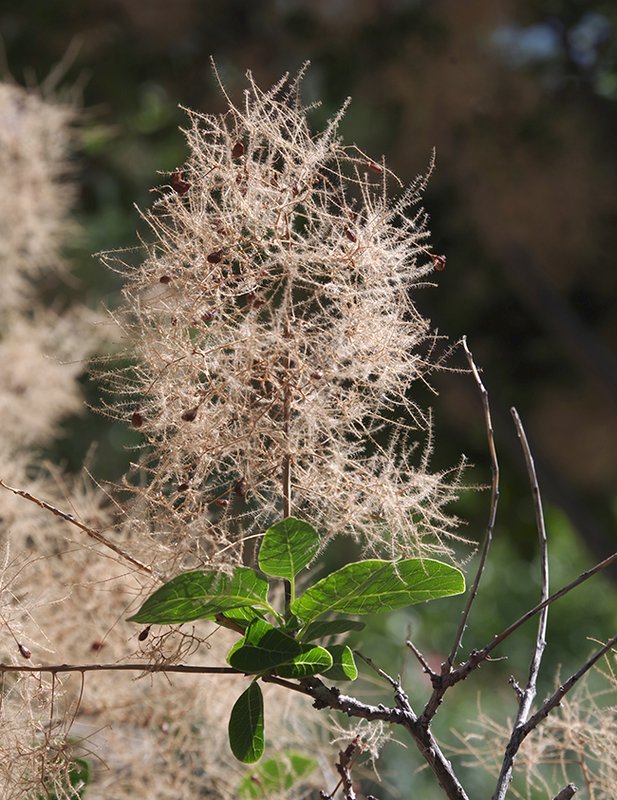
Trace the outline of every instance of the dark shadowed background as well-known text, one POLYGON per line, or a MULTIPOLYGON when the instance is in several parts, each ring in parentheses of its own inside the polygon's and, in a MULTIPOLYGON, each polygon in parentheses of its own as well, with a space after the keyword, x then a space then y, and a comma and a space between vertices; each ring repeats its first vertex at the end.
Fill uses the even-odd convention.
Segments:
MULTIPOLYGON (((313 118, 318 126, 351 94, 353 102, 342 125, 342 136, 379 160, 382 154, 404 182, 426 170, 434 147, 438 160, 425 197, 435 251, 447 255, 447 269, 436 275, 436 287, 418 293, 418 306, 451 341, 466 334, 491 394, 503 479, 496 557, 486 578, 491 602, 479 613, 468 645, 478 645, 536 598, 535 533, 529 487, 508 411, 515 404, 526 425, 539 470, 552 542, 555 587, 615 548, 617 453, 617 269, 617 5, 583 0, 229 0, 218 2, 203 0, 0 0, 0 31, 4 47, 3 77, 77 96, 84 112, 74 166, 81 190, 76 211, 84 231, 71 250, 78 282, 61 290, 92 305, 118 303, 119 281, 90 256, 96 250, 134 245, 138 218, 132 204, 148 206, 158 170, 172 170, 184 161, 181 105, 212 112, 224 107, 210 65, 211 55, 231 96, 240 97, 247 68, 264 88, 308 59, 312 64, 305 81, 306 101, 323 101, 313 118)), ((434 379, 440 394, 420 399, 434 408, 436 425, 435 467, 454 465, 463 451, 476 466, 469 482, 484 483, 490 478, 487 448, 477 388, 468 375, 445 373, 434 379)), ((554 665, 572 666, 588 646, 584 636, 609 634, 617 616, 613 588, 599 582, 585 595, 570 598, 554 616, 544 686, 551 685, 554 665)), ((99 442, 94 472, 107 479, 119 476, 127 462, 126 445, 132 435, 122 425, 93 415, 66 422, 66 436, 50 455, 77 470, 91 441, 99 442)), ((458 509, 472 537, 480 537, 488 511, 487 493, 466 493, 458 509)), ((384 631, 376 623, 371 646, 399 663, 406 619, 384 631)), ((414 620, 426 647, 440 654, 442 621, 436 607, 428 620, 414 620)), ((493 670, 500 680, 518 666, 516 652, 508 663, 493 670)), ((98 388, 84 380, 86 392, 94 403, 98 388)), ((449 366, 464 366, 460 352, 449 366)))

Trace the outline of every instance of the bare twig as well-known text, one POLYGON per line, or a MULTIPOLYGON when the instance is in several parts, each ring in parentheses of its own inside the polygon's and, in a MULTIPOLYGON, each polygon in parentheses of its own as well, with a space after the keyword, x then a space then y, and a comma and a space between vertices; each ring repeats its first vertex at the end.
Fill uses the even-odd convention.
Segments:
MULTIPOLYGON (((584 665, 559 687, 528 720, 516 726, 506 748, 504 759, 504 764, 508 762, 512 764, 524 739, 548 716, 550 712, 560 704, 562 699, 589 670, 610 650, 617 644, 617 635, 616 635, 586 661, 584 665)), ((561 791, 555 799, 562 798, 571 798, 577 789, 571 784, 561 791)), ((504 797, 507 786, 500 794, 493 795, 493 800, 498 797, 504 797)))
POLYGON ((390 675, 376 665, 374 661, 369 657, 362 654, 360 651, 354 650, 354 654, 364 661, 368 666, 376 672, 379 676, 383 678, 395 689, 400 686, 400 677, 397 679, 392 678, 390 675))
POLYGON ((0 663, 0 674, 12 672, 49 673, 53 675, 71 672, 80 672, 78 673, 109 671, 136 671, 144 673, 152 672, 206 674, 228 674, 243 675, 242 671, 229 667, 213 667, 197 665, 167 664, 161 664, 137 663, 85 664, 55 664, 35 666, 31 665, 16 665, 0 663))
POLYGON ((73 525, 81 530, 94 540, 113 551, 122 558, 147 573, 152 574, 152 569, 148 566, 127 553, 114 543, 108 539, 98 531, 86 525, 80 521, 73 515, 65 512, 45 501, 24 490, 13 488, 0 479, 0 486, 15 494, 28 500, 43 509, 50 512, 73 525))
POLYGON ((484 648, 474 651, 467 660, 445 678, 448 687, 464 679, 475 669, 489 657, 493 650, 510 636, 524 624, 545 608, 597 574, 617 562, 617 551, 585 572, 529 610, 492 639, 484 648))
POLYGON ((357 796, 354 789, 351 773, 351 768, 355 752, 357 748, 357 741, 355 738, 345 750, 339 752, 339 761, 336 765, 337 770, 341 778, 344 800, 357 800, 357 796))
POLYGON ((422 667, 423 671, 431 677, 431 678, 437 674, 432 669, 424 656, 421 652, 409 638, 405 642, 407 647, 411 650, 422 667))
MULTIPOLYGON (((548 605, 539 612, 536 640, 530 663, 527 681, 524 689, 518 688, 519 706, 509 743, 504 752, 504 756, 493 800, 504 800, 511 780, 516 750, 510 746, 517 739, 517 731, 528 719, 532 703, 536 695, 537 679, 546 643, 546 631, 548 616, 548 605)), ((549 595, 548 547, 541 496, 534 461, 522 423, 516 409, 512 408, 511 411, 524 455, 533 497, 539 544, 541 566, 541 601, 545 601, 549 595)))
POLYGON ((482 649, 473 651, 465 662, 449 672, 438 674, 433 672, 430 676, 433 687, 433 692, 422 714, 418 719, 418 723, 427 729, 433 716, 439 707, 447 690, 462 680, 486 661, 495 649, 524 624, 549 605, 567 594, 575 588, 597 574, 617 562, 617 552, 613 554, 591 568, 529 610, 497 635, 482 649))
MULTIPOLYGON (((499 469, 488 393, 483 383, 465 337, 463 337, 462 344, 471 370, 481 395, 491 462, 491 495, 489 517, 475 577, 469 591, 450 653, 442 665, 441 674, 434 673, 427 664, 423 667, 431 679, 433 691, 420 718, 422 725, 427 728, 442 702, 445 691, 449 688, 453 665, 462 641, 472 607, 477 595, 493 536, 499 497, 499 469)), ((408 643, 418 658, 420 654, 408 643)))
POLYGON ((499 497, 499 467, 495 443, 488 393, 482 381, 471 352, 468 347, 466 337, 462 337, 462 344, 471 370, 481 395, 491 462, 491 495, 489 517, 475 577, 469 592, 466 604, 462 613, 460 623, 450 653, 443 667, 444 671, 450 671, 460 647, 472 606, 477 596, 479 584, 484 570, 493 535, 499 497))
POLYGON ((617 634, 598 650, 549 697, 538 710, 528 720, 521 728, 521 741, 543 720, 545 719, 552 710, 560 704, 563 698, 576 684, 603 656, 617 645, 617 634))

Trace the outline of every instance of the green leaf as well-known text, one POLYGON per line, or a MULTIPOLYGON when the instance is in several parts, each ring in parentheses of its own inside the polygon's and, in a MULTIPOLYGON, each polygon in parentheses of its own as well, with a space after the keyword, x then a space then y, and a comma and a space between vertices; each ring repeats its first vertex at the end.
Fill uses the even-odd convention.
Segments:
POLYGON ((306 641, 311 641, 353 630, 361 630, 365 627, 365 623, 359 621, 340 618, 333 620, 319 620, 309 624, 301 638, 306 641))
POLYGON ((232 621, 244 629, 246 629, 251 621, 264 618, 264 614, 258 609, 251 607, 244 607, 228 610, 223 614, 219 612, 208 617, 214 621, 217 621, 221 616, 228 620, 232 621))
POLYGON ((260 759, 264 751, 264 710, 262 693, 257 683, 253 681, 245 692, 238 698, 232 710, 228 727, 229 740, 231 749, 235 757, 240 761, 246 763, 254 763, 260 759))
POLYGON ((332 656, 328 650, 319 646, 307 646, 291 662, 279 665, 276 669, 276 674, 281 677, 290 678, 301 678, 311 676, 325 671, 331 668, 333 664, 333 660, 332 656))
POLYGON ((273 758, 266 759, 254 770, 249 774, 245 775, 239 786, 239 794, 240 800, 258 800, 289 790, 303 778, 309 775, 317 766, 315 759, 293 752, 288 752, 273 758))
POLYGON ((330 680, 340 681, 345 680, 356 680, 358 676, 358 672, 353 653, 347 645, 333 645, 327 648, 333 660, 333 666, 322 674, 330 680))
POLYGON ((301 645, 295 640, 263 620, 254 620, 249 626, 242 640, 234 645, 228 654, 227 661, 233 667, 246 673, 260 673, 265 672, 279 665, 293 660, 301 651, 301 645))
POLYGON ((187 572, 177 576, 154 592, 144 603, 138 612, 127 620, 143 624, 177 624, 207 617, 232 609, 256 605, 269 609, 267 601, 268 582, 253 570, 246 567, 237 567, 232 575, 211 571, 201 571, 187 572))
POLYGON ((261 544, 258 561, 260 569, 268 575, 292 580, 316 555, 320 542, 319 534, 311 525, 304 521, 293 517, 288 517, 270 527, 266 532, 261 544))
POLYGON ((306 624, 326 613, 342 613, 363 614, 394 609, 429 600, 461 593, 465 588, 464 576, 459 570, 444 563, 429 559, 411 559, 397 562, 377 560, 368 560, 349 564, 316 583, 290 605, 290 610, 306 624))

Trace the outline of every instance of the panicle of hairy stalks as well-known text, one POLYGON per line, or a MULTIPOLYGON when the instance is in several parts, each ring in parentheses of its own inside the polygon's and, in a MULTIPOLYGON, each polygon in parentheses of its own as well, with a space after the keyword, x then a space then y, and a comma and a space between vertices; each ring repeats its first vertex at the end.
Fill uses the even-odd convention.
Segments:
POLYGON ((132 348, 132 365, 106 372, 108 387, 120 400, 106 410, 143 432, 146 448, 130 490, 135 490, 142 535, 154 529, 158 540, 191 563, 232 563, 242 558, 241 542, 289 510, 316 524, 327 537, 344 532, 361 541, 368 552, 396 555, 450 555, 455 541, 454 522, 443 509, 456 492, 456 476, 428 472, 428 453, 412 462, 413 437, 427 434, 430 419, 411 399, 412 384, 432 370, 434 336, 412 301, 413 290, 431 271, 424 212, 414 209, 426 179, 420 177, 393 202, 387 196, 396 176, 354 147, 343 147, 336 132, 343 110, 318 134, 312 133, 299 97, 300 80, 283 79, 267 93, 258 89, 249 73, 243 104, 215 117, 188 111, 188 163, 169 177, 152 209, 143 215, 152 232, 141 265, 129 268, 120 252, 103 254, 104 262, 125 274, 125 309, 116 318, 132 348))
MULTIPOLYGON (((617 681, 615 653, 611 653, 604 661, 604 667, 592 670, 561 702, 530 736, 525 739, 517 756, 512 793, 514 797, 531 799, 543 791, 547 797, 553 797, 565 785, 571 782, 578 786, 592 800, 611 800, 617 796, 617 681)), ((477 729, 464 735, 457 735, 462 745, 454 750, 464 758, 467 765, 484 770, 496 776, 499 771, 504 750, 511 733, 511 721, 505 724, 496 721, 480 709, 473 726, 477 729)))
POLYGON ((0 312, 22 306, 28 302, 29 279, 63 267, 62 247, 73 228, 68 214, 73 196, 73 185, 66 180, 68 169, 68 153, 75 110, 69 106, 50 102, 15 85, 4 83, 0 85, 0 262, 2 266, 0 312))

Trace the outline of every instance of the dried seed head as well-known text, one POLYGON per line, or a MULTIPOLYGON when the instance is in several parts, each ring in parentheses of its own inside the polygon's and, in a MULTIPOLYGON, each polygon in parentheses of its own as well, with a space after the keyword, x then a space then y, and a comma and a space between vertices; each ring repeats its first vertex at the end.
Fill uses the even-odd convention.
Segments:
POLYGON ((191 184, 184 179, 182 170, 177 170, 170 174, 170 183, 175 192, 180 195, 184 195, 190 188, 191 184))
POLYGON ((217 250, 210 253, 207 257, 207 262, 214 264, 219 264, 222 259, 223 254, 221 250, 217 250))
POLYGON ((143 427, 144 419, 142 413, 138 411, 134 411, 131 417, 131 423, 132 427, 137 428, 143 427))
POLYGON ((446 267, 446 255, 437 255, 433 254, 432 256, 433 266, 435 270, 440 271, 444 271, 446 267))
POLYGON ((21 655, 26 659, 30 659, 32 655, 31 651, 24 645, 22 643, 18 643, 18 648, 21 655))
POLYGON ((237 142, 233 147, 231 153, 232 159, 237 159, 244 155, 245 149, 243 143, 237 142))
POLYGON ((148 637, 150 633, 151 627, 152 626, 148 626, 142 630, 139 634, 138 637, 138 641, 145 641, 148 637))

